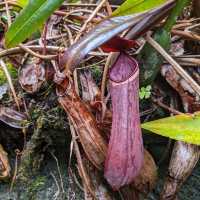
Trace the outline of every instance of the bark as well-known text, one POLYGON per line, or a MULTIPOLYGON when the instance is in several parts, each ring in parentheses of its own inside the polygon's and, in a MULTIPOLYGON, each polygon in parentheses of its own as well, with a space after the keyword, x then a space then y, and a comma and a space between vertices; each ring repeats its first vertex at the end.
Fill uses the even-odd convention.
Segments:
POLYGON ((107 146, 105 141, 101 135, 100 130, 99 130, 95 119, 92 113, 90 112, 85 104, 79 97, 76 93, 74 87, 73 83, 68 83, 70 84, 65 95, 60 94, 59 90, 57 94, 61 96, 58 99, 59 102, 69 116, 73 123, 73 125, 78 135, 83 148, 89 160, 99 169, 103 169, 103 166, 105 158, 107 151, 107 146))
MULTIPOLYGON (((87 171, 88 176, 89 174, 90 182, 91 182, 94 193, 96 196, 98 200, 116 200, 116 199, 113 192, 109 191, 108 187, 103 179, 102 173, 98 171, 88 160, 84 159, 84 161, 83 159, 84 165, 87 171)), ((87 190, 85 186, 85 200, 94 200, 94 199, 91 195, 87 190)))
POLYGON ((200 7, 200 1, 198 0, 193 0, 192 11, 192 17, 194 17, 199 18, 200 16, 200 11, 199 13, 200 7))
POLYGON ((176 196, 181 187, 185 181, 190 175, 196 164, 199 159, 199 148, 197 145, 193 145, 178 141, 178 142, 175 143, 172 154, 169 166, 167 178, 166 178, 163 190, 161 194, 161 200, 172 200, 176 199, 176 196))

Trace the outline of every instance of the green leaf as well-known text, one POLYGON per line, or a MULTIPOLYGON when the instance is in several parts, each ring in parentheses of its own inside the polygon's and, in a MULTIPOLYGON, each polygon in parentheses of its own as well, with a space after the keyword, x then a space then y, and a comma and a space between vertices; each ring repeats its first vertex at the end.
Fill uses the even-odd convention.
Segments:
POLYGON ((55 10, 62 4, 64 0, 30 0, 28 4, 21 12, 9 29, 5 37, 5 43, 8 48, 15 46, 22 42, 26 39, 42 25, 54 11, 55 10))
POLYGON ((195 144, 199 145, 200 143, 200 112, 197 112, 193 114, 183 114, 171 117, 169 117, 149 122, 145 123, 142 124, 142 128, 150 131, 163 136, 193 144, 195 144))
POLYGON ((28 4, 28 0, 16 0, 16 2, 15 3, 22 8, 23 8, 28 4))
POLYGON ((112 16, 117 16, 130 15, 132 14, 146 11, 156 7, 162 5, 162 4, 167 2, 167 0, 126 0, 124 3, 113 12, 112 16))

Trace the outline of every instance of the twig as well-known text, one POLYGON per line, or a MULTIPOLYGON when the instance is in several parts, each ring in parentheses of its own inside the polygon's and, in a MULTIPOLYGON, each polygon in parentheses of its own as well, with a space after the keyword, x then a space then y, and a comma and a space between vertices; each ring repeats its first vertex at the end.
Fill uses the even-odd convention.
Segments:
POLYGON ((186 63, 183 65, 188 65, 192 64, 194 66, 200 66, 200 59, 196 58, 190 58, 178 57, 176 58, 175 56, 175 59, 179 62, 186 63))
POLYGON ((168 106, 161 102, 161 101, 154 98, 152 98, 152 101, 158 105, 171 113, 173 113, 173 114, 177 115, 184 114, 182 112, 175 110, 175 109, 168 106))
POLYGON ((64 186, 61 173, 59 163, 57 157, 53 154, 55 153, 51 152, 52 157, 55 159, 57 167, 60 180, 62 191, 62 193, 65 193, 64 186))
MULTIPOLYGON (((16 54, 24 52, 25 50, 20 47, 15 47, 13 48, 8 49, 1 51, 0 52, 0 57, 4 57, 4 56, 16 54)), ((56 53, 60 53, 64 52, 65 48, 56 46, 47 46, 46 48, 48 52, 56 53)), ((29 46, 25 46, 29 49, 33 51, 37 51, 41 52, 43 51, 43 47, 39 45, 31 45, 29 46)), ((89 55, 96 56, 103 56, 107 57, 109 55, 106 53, 94 52, 90 52, 89 55)), ((54 55, 55 57, 57 56, 55 55, 54 55)))
MULTIPOLYGON (((53 40, 62 38, 68 36, 68 33, 63 33, 63 34, 52 36, 47 37, 46 40, 53 40)), ((39 41, 39 39, 33 39, 35 40, 28 41, 26 44, 26 46, 31 45, 39 41)))
MULTIPOLYGON (((62 6, 66 6, 69 7, 67 6, 76 7, 96 7, 99 5, 97 4, 84 4, 78 3, 80 4, 74 3, 65 3, 67 4, 63 4, 62 6)), ((117 8, 120 6, 114 5, 109 5, 113 8, 117 8)), ((104 7, 103 5, 102 7, 104 7)))
POLYGON ((94 17, 102 7, 107 0, 102 0, 92 13, 90 16, 85 22, 81 29, 79 34, 76 36, 75 41, 76 42, 80 37, 87 27, 88 24, 94 17))
MULTIPOLYGON (((63 11, 57 10, 59 11, 55 11, 54 14, 59 16, 63 16, 66 17, 66 16, 70 19, 74 19, 84 21, 88 19, 88 17, 87 16, 75 15, 72 14, 70 16, 69 13, 63 11)), ((95 18, 94 18, 89 22, 97 23, 101 21, 101 19, 95 18)))
POLYGON ((74 148, 78 164, 81 175, 89 192, 90 192, 94 199, 97 200, 96 197, 96 195, 94 193, 88 180, 89 180, 89 178, 87 174, 84 166, 82 160, 78 145, 77 141, 76 140, 76 135, 75 130, 72 124, 73 124, 73 120, 69 117, 70 131, 71 129, 72 139, 74 144, 74 148))
POLYGON ((7 0, 4 0, 5 4, 6 14, 7 15, 8 27, 10 27, 11 23, 12 23, 10 14, 10 10, 9 9, 7 0))
POLYGON ((60 193, 60 188, 57 180, 55 176, 51 171, 50 174, 53 178, 57 187, 57 191, 54 195, 53 197, 55 198, 52 200, 56 200, 58 197, 60 193))
POLYGON ((1 58, 0 60, 0 65, 2 68, 4 72, 6 77, 11 90, 15 101, 18 108, 19 111, 20 109, 20 105, 16 94, 12 80, 9 72, 5 63, 1 58))
POLYGON ((104 97, 106 88, 107 76, 109 69, 110 65, 114 55, 116 54, 114 53, 110 53, 107 59, 104 67, 102 79, 101 86, 101 101, 104 102, 104 97))
POLYGON ((67 32, 69 40, 70 45, 72 45, 74 43, 73 38, 72 32, 71 31, 67 25, 64 25, 65 28, 67 32))
POLYGON ((186 31, 176 30, 173 29, 171 32, 172 34, 184 37, 185 38, 193 40, 200 41, 200 36, 197 34, 190 32, 186 31))
POLYGON ((6 3, 7 2, 8 6, 9 5, 20 7, 17 3, 11 1, 5 1, 5 2, 0 2, 0 6, 4 6, 6 3))
POLYGON ((75 69, 73 73, 73 77, 74 81, 75 90, 78 96, 80 96, 78 84, 78 80, 77 69, 75 69))
MULTIPOLYGON (((25 51, 33 56, 34 56, 41 59, 50 60, 58 56, 56 55, 41 55, 36 53, 30 49, 26 46, 22 44, 19 44, 19 47, 25 51)), ((42 47, 43 49, 44 52, 44 47, 42 47)))
POLYGON ((77 187, 82 191, 84 191, 83 186, 82 188, 81 184, 78 179, 75 173, 73 173, 73 172, 70 167, 70 171, 69 171, 71 175, 71 177, 75 183, 77 185, 75 186, 79 186, 77 187))
POLYGON ((12 179, 9 191, 11 192, 13 189, 14 183, 16 179, 18 168, 18 156, 22 154, 21 153, 18 149, 14 152, 16 152, 15 163, 14 173, 12 179))
POLYGON ((194 82, 194 78, 193 80, 188 73, 184 70, 183 69, 167 52, 152 38, 151 37, 148 33, 147 36, 145 38, 148 43, 152 46, 167 60, 173 67, 185 80, 196 92, 200 97, 200 87, 196 82, 195 80, 194 82))
POLYGON ((112 9, 110 4, 108 0, 106 2, 106 7, 109 17, 112 13, 112 9))

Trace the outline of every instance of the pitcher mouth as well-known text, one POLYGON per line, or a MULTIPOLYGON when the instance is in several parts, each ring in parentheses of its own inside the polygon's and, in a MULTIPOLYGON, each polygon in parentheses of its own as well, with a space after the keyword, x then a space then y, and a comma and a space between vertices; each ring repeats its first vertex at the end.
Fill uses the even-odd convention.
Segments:
POLYGON ((122 51, 110 69, 109 73, 109 77, 111 81, 117 83, 121 83, 127 81, 131 78, 132 79, 136 78, 139 72, 139 68, 138 63, 136 60, 125 53, 123 52, 122 51))

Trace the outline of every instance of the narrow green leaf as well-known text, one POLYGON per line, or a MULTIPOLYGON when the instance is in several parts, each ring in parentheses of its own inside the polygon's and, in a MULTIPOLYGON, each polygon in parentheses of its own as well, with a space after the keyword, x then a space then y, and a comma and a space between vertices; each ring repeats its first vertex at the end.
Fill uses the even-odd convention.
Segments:
POLYGON ((200 144, 200 112, 197 112, 193 114, 183 114, 171 117, 169 117, 149 122, 145 123, 142 124, 142 128, 150 131, 163 136, 193 144, 200 144))
POLYGON ((128 15, 136 13, 143 12, 156 7, 162 5, 162 4, 167 2, 167 0, 126 0, 122 5, 113 12, 112 16, 117 16, 128 15))
POLYGON ((5 41, 6 47, 11 47, 15 46, 26 39, 41 26, 50 15, 62 4, 64 0, 30 0, 28 4, 21 12, 9 29, 7 33, 6 32, 5 41))

